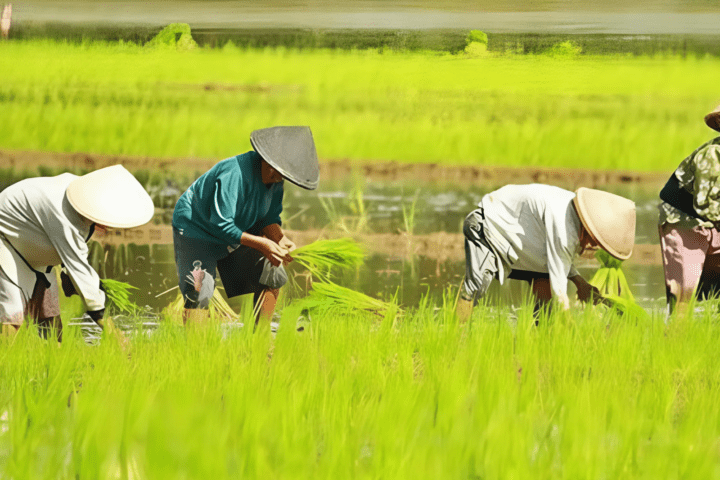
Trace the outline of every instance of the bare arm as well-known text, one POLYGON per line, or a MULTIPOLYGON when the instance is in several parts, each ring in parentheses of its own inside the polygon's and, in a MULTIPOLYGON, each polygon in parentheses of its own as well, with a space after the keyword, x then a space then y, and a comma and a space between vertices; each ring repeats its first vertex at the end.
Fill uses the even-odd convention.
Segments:
POLYGON ((259 251, 275 266, 279 266, 283 263, 289 263, 292 259, 287 250, 273 240, 269 238, 253 235, 243 231, 241 238, 241 244, 259 251))
POLYGON ((277 224, 272 224, 265 227, 262 231, 264 236, 272 240, 285 249, 289 252, 291 252, 296 249, 296 245, 290 239, 286 237, 280 226, 277 224))

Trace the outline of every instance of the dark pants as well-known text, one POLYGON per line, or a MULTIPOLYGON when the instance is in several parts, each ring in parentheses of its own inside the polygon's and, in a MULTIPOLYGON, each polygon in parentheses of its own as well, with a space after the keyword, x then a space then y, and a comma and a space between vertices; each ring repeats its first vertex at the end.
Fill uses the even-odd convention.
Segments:
POLYGON ((185 308, 207 308, 214 292, 216 269, 219 273, 228 298, 251 293, 256 294, 266 289, 279 289, 287 282, 287 275, 283 267, 273 267, 259 251, 242 245, 230 253, 225 245, 184 236, 177 229, 173 229, 174 250, 180 290, 185 300, 185 308))

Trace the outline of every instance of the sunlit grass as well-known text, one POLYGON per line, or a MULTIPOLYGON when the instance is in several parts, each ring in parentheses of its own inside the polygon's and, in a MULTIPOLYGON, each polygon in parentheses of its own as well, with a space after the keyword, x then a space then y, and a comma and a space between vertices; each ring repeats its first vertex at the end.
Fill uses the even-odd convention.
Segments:
POLYGON ((0 148, 120 154, 138 156, 223 158, 248 150, 250 130, 276 124, 311 124, 321 158, 458 164, 577 167, 613 169, 670 170, 697 145, 713 136, 701 119, 720 99, 712 80, 720 74, 720 58, 588 56, 570 59, 515 55, 471 59, 462 55, 363 51, 301 51, 278 49, 224 51, 207 49, 193 52, 153 51, 132 45, 102 44, 73 45, 46 41, 0 43, 0 148))
POLYGON ((277 336, 247 328, 227 330, 220 326, 185 330, 168 322, 150 335, 134 335, 129 353, 107 338, 97 347, 87 347, 74 329, 67 329, 62 346, 38 339, 32 332, 24 332, 0 352, 0 473, 7 478, 484 478, 718 478, 720 417, 718 368, 720 327, 711 313, 664 322, 661 316, 630 323, 589 310, 543 319, 536 328, 528 308, 511 321, 508 311, 479 307, 470 325, 458 325, 448 308, 434 309, 434 302, 421 302, 421 306, 395 321, 337 311, 315 317, 303 333, 294 331, 292 318, 283 318, 277 336))

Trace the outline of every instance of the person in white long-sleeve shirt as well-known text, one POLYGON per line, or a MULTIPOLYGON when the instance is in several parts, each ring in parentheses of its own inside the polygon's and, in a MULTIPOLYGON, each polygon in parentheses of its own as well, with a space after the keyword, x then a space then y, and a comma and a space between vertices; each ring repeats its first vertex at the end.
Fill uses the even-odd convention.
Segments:
POLYGON ((83 299, 89 316, 100 324, 104 314, 106 296, 101 287, 99 276, 89 264, 87 243, 94 229, 108 227, 126 228, 142 225, 151 219, 154 211, 152 200, 139 183, 124 167, 117 165, 79 176, 67 173, 52 177, 42 177, 26 179, 8 187, 0 193, 0 322, 19 328, 27 314, 41 319, 59 315, 58 288, 55 274, 50 272, 53 266, 62 264, 67 274, 62 286, 76 291, 83 299))
POLYGON ((634 245, 635 217, 634 203, 622 197, 594 189, 580 188, 576 193, 549 185, 532 184, 528 185, 508 185, 484 196, 478 207, 467 216, 464 225, 466 260, 466 273, 458 306, 458 313, 462 320, 468 318, 476 301, 485 294, 494 277, 502 283, 508 278, 524 280, 531 283, 537 306, 544 305, 554 297, 565 310, 570 304, 567 293, 568 279, 576 285, 579 299, 583 301, 600 300, 599 292, 580 275, 573 265, 574 260, 582 251, 600 246, 616 257, 624 260, 630 256, 634 245))

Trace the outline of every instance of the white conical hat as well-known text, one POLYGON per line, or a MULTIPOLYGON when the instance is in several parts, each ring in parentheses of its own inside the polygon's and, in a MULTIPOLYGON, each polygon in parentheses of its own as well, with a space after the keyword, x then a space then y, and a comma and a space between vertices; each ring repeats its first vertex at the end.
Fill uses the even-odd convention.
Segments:
POLYGON ((580 219, 584 226, 594 238, 600 246, 613 256, 621 260, 625 260, 631 256, 634 245, 636 218, 635 204, 631 200, 603 191, 581 187, 576 192, 574 203, 580 219))
POLYGON ((68 187, 66 193, 69 202, 78 213, 96 223, 115 228, 130 228, 142 225, 150 221, 154 213, 154 205, 151 198, 136 178, 121 165, 116 165, 97 170, 82 176, 71 182, 68 187))

